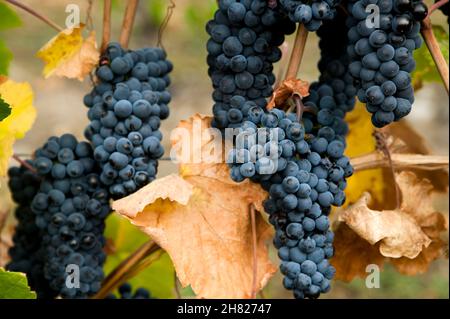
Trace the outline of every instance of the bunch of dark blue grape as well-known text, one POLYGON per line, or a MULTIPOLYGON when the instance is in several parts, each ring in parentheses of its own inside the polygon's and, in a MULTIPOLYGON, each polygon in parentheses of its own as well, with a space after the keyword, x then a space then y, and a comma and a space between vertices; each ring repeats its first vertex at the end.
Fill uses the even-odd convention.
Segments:
POLYGON ((344 190, 346 186, 345 178, 351 175, 353 171, 348 159, 344 156, 345 144, 340 140, 332 138, 316 138, 298 121, 295 114, 275 109, 265 113, 261 107, 258 112, 249 113, 249 120, 244 122, 236 139, 236 148, 232 150, 228 159, 231 167, 231 174, 233 181, 240 182, 247 178, 259 183, 269 192, 269 198, 264 203, 265 211, 270 215, 269 220, 276 230, 274 244, 282 261, 280 269, 285 276, 284 287, 293 291, 296 298, 316 298, 330 289, 330 283, 335 271, 328 261, 333 255, 333 233, 329 230, 330 224, 328 217, 332 205, 341 206, 345 200, 344 190))
MULTIPOLYGON (((119 300, 120 299, 154 299, 151 295, 151 294, 148 290, 144 288, 140 288, 136 289, 134 293, 133 292, 132 286, 128 283, 124 283, 118 288, 118 292, 120 296, 119 300)), ((110 294, 104 299, 117 299, 115 295, 114 294, 110 294)))
MULTIPOLYGON (((39 190, 41 180, 39 176, 22 165, 21 167, 13 167, 8 170, 8 175, 9 179, 8 183, 14 202, 18 205, 15 210, 15 215, 17 222, 13 239, 13 246, 9 249, 9 253, 11 260, 6 266, 7 270, 25 273, 27 276, 28 282, 32 290, 36 291, 38 298, 52 298, 56 295, 49 287, 43 271, 44 266, 43 262, 44 252, 41 245, 41 233, 35 222, 35 216, 30 207, 31 202, 39 190)), ((29 165, 33 165, 33 161, 27 161, 29 165)))
POLYGON ((273 91, 272 86, 275 82, 275 77, 273 73, 273 63, 280 60, 282 53, 278 47, 284 42, 285 34, 292 34, 295 30, 295 25, 279 8, 271 9, 266 0, 218 0, 219 9, 215 12, 214 19, 207 23, 206 29, 211 38, 207 42, 209 73, 214 89, 212 97, 215 103, 213 109, 214 119, 212 125, 218 128, 239 127, 251 108, 266 106, 266 98, 270 97, 273 91), (232 100, 233 97, 239 97, 237 101, 232 100))
POLYGON ((171 99, 171 94, 166 90, 170 83, 169 74, 173 67, 170 61, 166 60, 166 52, 159 48, 145 48, 134 51, 122 49, 118 43, 110 43, 100 61, 100 65, 96 71, 98 82, 90 94, 86 95, 84 99, 84 104, 89 107, 88 116, 91 121, 85 132, 86 138, 91 141, 94 148, 94 158, 101 163, 102 171, 100 175, 101 182, 109 187, 109 192, 114 199, 121 198, 134 192, 154 180, 157 172, 158 160, 164 153, 164 149, 161 143, 162 135, 159 129, 162 120, 169 116, 168 104, 171 99))
POLYGON ((337 8, 335 19, 329 21, 325 21, 323 25, 317 32, 320 39, 319 46, 321 53, 321 58, 318 64, 320 75, 319 81, 311 84, 309 94, 303 101, 305 107, 312 109, 313 113, 308 112, 303 114, 303 123, 306 129, 316 136, 331 139, 339 139, 345 143, 345 137, 348 132, 348 125, 345 119, 345 115, 354 109, 356 98, 357 89, 354 85, 354 80, 348 70, 350 60, 347 54, 347 35, 348 29, 345 24, 346 16, 345 12, 341 8, 337 8))
POLYGON ((44 251, 44 275, 53 291, 64 298, 85 298, 97 292, 100 288, 101 282, 104 277, 102 267, 106 258, 103 248, 105 244, 103 233, 105 226, 104 222, 110 211, 108 191, 103 188, 98 174, 99 168, 93 157, 92 146, 87 142, 79 142, 72 134, 65 134, 60 137, 50 137, 43 147, 36 150, 35 155, 34 166, 41 178, 39 190, 31 202, 31 209, 35 216, 35 223, 41 235, 41 246, 44 251), (69 287, 66 282, 70 274, 80 283, 79 287, 69 287))
POLYGON ((336 14, 336 8, 340 2, 340 0, 314 0, 310 1, 302 0, 279 0, 279 4, 287 13, 292 22, 303 24, 308 31, 317 31, 321 26, 324 21, 333 20, 336 14))
POLYGON ((372 115, 372 124, 377 127, 382 127, 399 120, 409 114, 414 100, 414 92, 411 82, 411 73, 415 68, 415 62, 413 56, 413 51, 419 48, 423 42, 420 36, 420 21, 426 17, 428 9, 422 1, 400 0, 350 0, 346 8, 350 14, 346 24, 351 27, 348 32, 349 45, 347 52, 352 62, 349 67, 350 72, 358 83, 358 97, 360 101, 366 103, 366 108, 372 115), (373 18, 369 17, 370 10, 365 11, 369 5, 376 5, 380 13, 373 18))

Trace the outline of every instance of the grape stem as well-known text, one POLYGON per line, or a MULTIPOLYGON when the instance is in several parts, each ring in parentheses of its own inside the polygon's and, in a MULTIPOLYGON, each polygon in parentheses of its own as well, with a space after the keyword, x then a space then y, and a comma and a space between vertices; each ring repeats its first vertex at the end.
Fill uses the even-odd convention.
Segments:
POLYGON ((111 17, 112 1, 110 0, 104 0, 103 17, 103 27, 102 38, 101 51, 99 52, 104 52, 107 46, 110 41, 111 33, 111 17))
POLYGON ((436 10, 443 6, 449 2, 449 0, 441 0, 437 2, 436 2, 430 7, 428 12, 427 17, 431 17, 429 16, 436 10))
POLYGON ((300 24, 297 30, 296 36, 293 48, 291 54, 286 74, 285 79, 297 78, 297 76, 300 66, 304 52, 308 35, 308 31, 303 24, 300 24))
POLYGON ((138 4, 140 0, 128 0, 125 12, 120 36, 119 41, 120 45, 124 48, 128 48, 128 46, 134 22, 138 4))
POLYGON ((181 293, 179 287, 179 282, 176 272, 174 272, 174 287, 175 293, 177 297, 177 299, 181 299, 181 293))
POLYGON ((136 270, 134 267, 146 258, 155 252, 161 249, 157 244, 152 241, 148 241, 141 246, 133 253, 129 256, 116 267, 105 279, 99 292, 92 297, 92 299, 103 299, 112 291, 127 279, 128 272, 133 273, 133 269, 136 270))
POLYGON ((176 6, 173 0, 170 0, 170 3, 167 8, 165 17, 160 26, 158 32, 158 38, 157 45, 162 48, 164 49, 164 47, 162 43, 163 34, 170 20, 174 10, 176 6))
POLYGON ((396 208, 399 209, 401 205, 401 191, 396 179, 395 172, 395 168, 392 161, 391 152, 387 144, 386 135, 381 131, 376 130, 374 134, 375 138, 377 142, 377 147, 384 155, 387 160, 388 166, 391 172, 395 187, 396 195, 396 208))
POLYGON ((94 0, 88 0, 88 6, 86 11, 86 15, 85 24, 87 26, 88 30, 90 30, 94 29, 93 21, 92 16, 92 12, 93 4, 94 0))
POLYGON ((301 96, 297 95, 299 94, 294 94, 293 97, 293 99, 295 103, 297 120, 300 122, 301 122, 304 111, 304 104, 303 104, 301 96))
MULTIPOLYGON (((448 156, 413 154, 395 154, 391 154, 392 165, 398 170, 407 169, 416 169, 432 171, 433 170, 448 170, 449 162, 448 156)), ((389 162, 383 152, 379 151, 376 151, 371 153, 351 158, 351 163, 355 171, 360 171, 379 168, 385 168, 389 167, 389 162)))
POLYGON ((13 154, 12 158, 19 163, 28 170, 35 174, 38 174, 35 168, 30 164, 24 160, 20 158, 18 154, 13 154))
POLYGON ((15 6, 29 13, 42 21, 59 32, 63 31, 64 29, 54 22, 52 21, 48 18, 37 12, 33 9, 24 4, 20 3, 19 1, 13 0, 4 0, 7 2, 14 6, 15 6))
POLYGON ((432 27, 431 21, 428 16, 422 21, 421 26, 421 33, 424 40, 432 57, 438 71, 443 81, 447 94, 449 93, 449 67, 443 55, 438 42, 434 34, 432 27))
POLYGON ((252 299, 256 299, 257 291, 257 245, 256 224, 256 210, 253 204, 251 204, 249 209, 250 213, 251 221, 252 237, 252 241, 253 263, 252 285, 251 297, 252 299))

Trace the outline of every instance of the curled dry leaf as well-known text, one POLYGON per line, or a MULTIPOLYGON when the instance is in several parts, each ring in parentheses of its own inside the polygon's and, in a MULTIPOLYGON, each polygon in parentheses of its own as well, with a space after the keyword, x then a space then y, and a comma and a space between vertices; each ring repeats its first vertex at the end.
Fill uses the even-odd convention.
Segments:
MULTIPOLYGON (((348 181, 346 206, 353 204, 366 192, 371 193, 371 208, 380 210, 394 208, 396 204, 395 196, 391 195, 395 193, 393 176, 386 157, 382 152, 374 152, 378 149, 373 135, 375 130, 371 122, 370 115, 361 103, 357 103, 355 110, 347 114, 346 120, 349 124, 349 134, 347 138, 347 146, 346 154, 359 169, 348 181)), ((386 144, 396 165, 397 170, 408 170, 414 172, 418 177, 430 180, 434 187, 434 191, 445 193, 448 189, 448 156, 428 156, 432 153, 427 146, 423 137, 404 121, 393 123, 382 130, 387 139, 386 144)))
POLYGON ((82 32, 85 25, 80 25, 79 27, 63 30, 48 42, 37 52, 36 56, 44 61, 45 65, 43 72, 44 77, 47 78, 53 75, 70 78, 75 78, 81 81, 94 69, 98 62, 100 56, 95 39, 95 32, 91 32, 87 38, 83 40, 82 32))
POLYGON ((174 264, 179 280, 183 286, 190 285, 199 298, 250 298, 255 287, 257 291, 263 288, 276 269, 268 258, 267 241, 272 235, 272 229, 258 213, 256 217, 257 248, 256 281, 257 286, 253 287, 253 254, 251 226, 249 207, 253 202, 258 209, 262 209, 260 205, 267 195, 259 185, 246 181, 239 184, 231 180, 221 152, 212 152, 210 147, 213 142, 210 127, 211 118, 196 114, 188 120, 180 123, 178 131, 172 137, 177 158, 180 164, 180 175, 171 175, 156 180, 137 192, 121 200, 114 202, 113 207, 116 211, 128 218, 156 241, 170 256, 174 264), (209 160, 203 159, 198 162, 192 157, 195 153, 209 156, 209 160), (187 149, 180 147, 180 142, 195 151, 183 156, 187 149), (213 159, 220 160, 215 164, 213 159))
MULTIPOLYGON (((397 150, 396 153, 407 154, 415 154, 430 155, 431 151, 422 135, 421 135, 410 126, 407 121, 398 121, 400 122, 395 122, 383 129, 390 136, 398 140, 403 144, 402 148, 397 150)), ((431 181, 434 188, 434 191, 447 193, 449 184, 449 177, 448 166, 447 169, 437 170, 433 170, 409 169, 413 172, 420 178, 425 178, 431 181)))
POLYGON ((354 277, 363 275, 368 264, 382 264, 383 260, 390 262, 402 273, 410 275, 426 272, 431 262, 441 256, 445 245, 441 237, 442 233, 447 229, 446 221, 443 215, 433 209, 432 202, 433 187, 428 180, 419 180, 412 172, 406 171, 395 175, 402 194, 402 203, 400 208, 393 210, 377 211, 369 208, 370 196, 367 192, 361 199, 338 215, 339 224, 336 231, 335 244, 337 253, 332 262, 337 270, 337 279, 349 281, 354 277))
POLYGON ((298 79, 287 79, 282 82, 274 91, 270 100, 267 106, 267 109, 270 110, 276 107, 282 106, 290 97, 296 94, 303 98, 309 96, 309 83, 305 81, 298 79))

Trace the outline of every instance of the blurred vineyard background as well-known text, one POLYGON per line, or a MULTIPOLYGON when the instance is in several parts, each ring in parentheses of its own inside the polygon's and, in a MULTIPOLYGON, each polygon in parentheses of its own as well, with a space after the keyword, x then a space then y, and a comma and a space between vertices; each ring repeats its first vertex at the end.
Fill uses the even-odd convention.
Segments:
MULTIPOLYGON (((17 12, 22 20, 22 27, 0 32, 0 37, 14 55, 8 74, 16 81, 28 81, 33 87, 38 115, 33 128, 24 139, 15 143, 15 152, 21 154, 31 154, 36 146, 40 145, 50 136, 70 132, 83 139, 83 130, 87 123, 86 110, 82 103, 82 98, 90 89, 90 80, 82 82, 53 77, 45 80, 42 75, 42 63, 34 56, 38 49, 56 34, 54 30, 22 11, 17 12)), ((212 90, 207 73, 205 44, 208 37, 203 27, 216 8, 216 0, 174 0, 176 7, 169 23, 163 35, 162 42, 175 66, 172 76, 171 91, 173 95, 170 118, 162 123, 166 151, 169 149, 169 132, 182 120, 197 112, 207 114, 211 113, 212 101, 210 94, 212 90)), ((411 277, 400 275, 390 266, 385 267, 381 274, 381 289, 367 289, 363 279, 356 279, 349 283, 335 282, 333 290, 322 298, 449 298, 449 264, 448 259, 440 259, 432 264, 427 274, 411 277)), ((412 113, 407 119, 414 129, 421 133, 435 154, 447 155, 449 151, 449 106, 448 97, 443 87, 438 82, 424 85, 416 94, 416 101, 412 113)), ((165 17, 168 0, 141 0, 138 11, 133 34, 131 39, 130 48, 153 46, 157 44, 159 26, 165 17)), ((66 17, 65 8, 68 3, 80 5, 83 22, 86 16, 88 0, 26 0, 27 4, 63 26, 66 17)), ((303 80, 313 81, 319 77, 316 65, 320 54, 316 35, 310 35, 299 75, 303 80)), ((266 298, 291 298, 291 293, 284 290, 281 284, 281 277, 279 273, 264 290, 266 298)), ((118 40, 125 1, 114 0, 113 5, 113 40, 118 40)), ((101 35, 102 1, 94 0, 92 11, 93 24, 99 43, 101 35)), ((13 207, 6 186, 6 179, 1 179, 0 184, 0 211, 6 211, 13 207)), ((176 171, 176 166, 168 160, 160 163, 159 177, 176 171)), ((436 208, 448 214, 448 195, 443 195, 436 199, 436 208)), ((448 33, 448 25, 446 19, 439 11, 433 15, 433 22, 441 24, 448 33)), ((11 217, 7 227, 13 227, 13 222, 11 217)), ((189 288, 182 292, 189 297, 189 288)), ((274 261, 277 256, 273 253, 274 261)))

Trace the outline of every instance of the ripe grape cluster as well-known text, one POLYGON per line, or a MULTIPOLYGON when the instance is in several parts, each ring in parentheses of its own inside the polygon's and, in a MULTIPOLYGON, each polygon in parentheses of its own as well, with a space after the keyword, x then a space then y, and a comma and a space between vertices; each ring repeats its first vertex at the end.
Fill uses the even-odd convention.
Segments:
MULTIPOLYGON (((118 289, 118 290, 120 297, 119 299, 152 299, 151 294, 147 289, 143 288, 139 288, 135 290, 134 294, 133 295, 132 286, 128 283, 123 283, 118 289)), ((110 294, 105 298, 108 299, 117 299, 115 295, 114 294, 110 294)))
MULTIPOLYGON (((269 221, 275 226, 276 234, 274 244, 282 261, 280 269, 285 276, 284 283, 285 287, 294 291, 294 296, 298 298, 314 298, 329 290, 334 271, 328 260, 333 254, 333 234, 329 229, 328 215, 332 205, 341 206, 345 200, 346 177, 354 173, 348 159, 343 155, 345 148, 345 139, 348 129, 343 119, 346 112, 354 107, 356 90, 353 86, 353 79, 348 73, 348 61, 343 56, 346 50, 346 43, 341 34, 335 40, 336 45, 322 43, 324 53, 319 67, 322 72, 321 80, 313 86, 310 97, 305 100, 305 106, 313 110, 313 114, 305 113, 300 123, 295 114, 276 109, 266 111, 267 99, 272 93, 272 86, 275 81, 273 74, 264 75, 273 79, 265 83, 265 94, 255 100, 252 94, 254 87, 239 87, 240 75, 245 69, 234 68, 233 60, 245 49, 254 54, 256 42, 252 47, 240 46, 236 52, 228 51, 228 38, 237 38, 233 45, 243 42, 239 35, 250 33, 249 29, 257 34, 253 39, 261 38, 260 32, 276 35, 277 41, 270 42, 266 51, 270 53, 279 48, 285 35, 296 29, 278 5, 275 9, 256 0, 250 1, 219 1, 219 8, 214 19, 208 23, 207 30, 211 37, 208 43, 208 57, 209 71, 214 87, 214 126, 221 128, 237 128, 239 133, 234 138, 235 146, 228 156, 232 179, 238 183, 247 178, 262 185, 270 194, 264 204, 266 212, 270 214, 269 221), (267 11, 262 14, 260 26, 254 27, 246 22, 247 15, 253 17, 259 4, 267 11), (275 19, 270 25, 264 23, 264 15, 275 13, 275 19), (234 17, 237 11, 242 13, 243 21, 234 17), (269 30, 262 30, 262 26, 271 26, 269 30), (227 85, 231 85, 233 89, 227 90, 227 85)), ((272 73, 273 65, 280 58, 264 60, 264 55, 256 49, 258 58, 266 64, 272 73)), ((330 25, 321 35, 326 36, 336 26, 330 25)), ((340 16, 339 27, 345 26, 345 20, 340 16)), ((247 65, 253 58, 244 55, 248 60, 247 65)), ((256 82, 258 74, 252 81, 256 82)))
POLYGON ((287 12, 290 19, 294 22, 303 24, 308 31, 317 31, 322 25, 323 21, 332 20, 336 14, 336 8, 340 1, 334 0, 314 0, 310 1, 302 0, 279 0, 279 3, 283 10, 287 12))
MULTIPOLYGON (((22 165, 21 167, 13 167, 8 170, 8 174, 9 180, 8 185, 12 195, 14 202, 18 205, 15 210, 15 216, 17 220, 17 224, 13 238, 13 245, 9 250, 11 261, 7 264, 6 268, 11 271, 21 272, 27 275, 29 285, 37 294, 39 298, 52 298, 56 294, 49 288, 43 272, 43 259, 45 255, 41 243, 40 229, 36 226, 34 215, 31 210, 30 205, 34 197, 38 193, 40 186, 40 177, 22 165)), ((33 161, 27 161, 29 165, 33 165, 33 161)))
POLYGON ((413 56, 413 51, 421 46, 422 40, 419 33, 420 29, 420 22, 427 14, 427 6, 420 0, 350 0, 346 8, 350 14, 346 25, 351 26, 348 32, 349 43, 347 52, 352 62, 349 67, 350 72, 358 84, 358 97, 360 101, 366 103, 366 108, 372 115, 372 123, 377 127, 382 127, 399 120, 410 113, 414 97, 414 92, 411 82, 411 73, 415 67, 415 62, 413 56), (371 10, 366 11, 367 5, 376 5, 380 13, 372 22, 369 16, 371 10))
POLYGON ((218 0, 219 8, 215 13, 214 19, 207 23, 206 29, 210 37, 207 43, 209 74, 212 80, 214 89, 212 97, 215 103, 213 107, 214 120, 212 125, 218 128, 237 127, 246 119, 250 109, 266 106, 266 98, 270 97, 273 91, 272 86, 275 82, 275 77, 273 73, 273 63, 279 61, 282 54, 279 46, 284 42, 285 34, 292 34, 295 30, 295 24, 289 20, 287 16, 277 8, 273 9, 269 7, 267 0, 218 0))
POLYGON ((315 298, 329 290, 331 280, 335 271, 327 260, 333 256, 333 234, 329 229, 330 223, 328 217, 332 205, 341 206, 345 200, 344 190, 346 186, 345 177, 350 176, 353 171, 348 159, 343 155, 346 144, 333 137, 337 135, 332 131, 324 137, 315 137, 296 119, 296 115, 275 109, 265 113, 261 107, 259 113, 250 115, 251 120, 245 121, 236 139, 236 148, 230 154, 231 176, 237 183, 247 178, 259 183, 269 192, 269 199, 264 202, 265 211, 270 215, 269 220, 274 226, 276 231, 274 244, 282 261, 280 269, 285 276, 284 283, 285 288, 293 290, 296 298, 315 298))
POLYGON ((102 171, 100 175, 101 182, 109 187, 109 192, 114 199, 121 198, 136 191, 155 179, 158 165, 157 161, 164 153, 164 149, 161 143, 162 135, 159 129, 162 120, 169 116, 168 104, 171 99, 171 94, 166 90, 170 83, 169 74, 174 66, 167 60, 165 51, 159 48, 146 48, 133 51, 123 49, 118 43, 110 43, 96 71, 98 82, 91 92, 84 97, 84 104, 89 108, 88 115, 91 122, 86 129, 85 134, 86 138, 91 141, 94 148, 94 159, 101 163, 102 171))
POLYGON ((303 99, 305 106, 311 108, 317 115, 310 113, 305 113, 303 117, 303 122, 306 128, 312 130, 313 134, 319 137, 323 137, 333 130, 336 136, 330 138, 336 138, 345 143, 345 136, 348 132, 348 125, 345 120, 345 115, 354 109, 356 98, 357 89, 354 85, 354 80, 348 70, 350 60, 346 54, 347 46, 347 35, 348 29, 345 23, 346 15, 341 8, 338 8, 334 19, 330 21, 325 21, 323 25, 317 32, 320 40, 319 45, 321 53, 321 58, 318 64, 320 75, 319 81, 311 84, 309 95, 303 99))
POLYGON ((108 191, 103 188, 98 173, 99 169, 93 157, 93 151, 91 145, 87 142, 79 142, 72 134, 65 134, 61 136, 49 138, 42 148, 36 150, 33 164, 41 179, 38 190, 30 205, 31 210, 34 214, 34 221, 39 231, 41 249, 43 249, 43 270, 45 278, 53 291, 64 298, 83 298, 93 294, 99 290, 103 276, 102 267, 106 257, 103 251, 105 240, 103 233, 105 225, 104 221, 110 212, 108 191), (68 265, 73 265, 79 269, 79 288, 68 287, 66 281, 69 274, 68 265))

